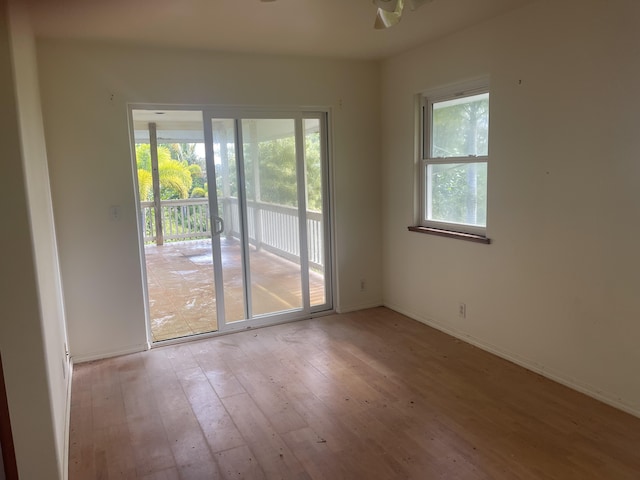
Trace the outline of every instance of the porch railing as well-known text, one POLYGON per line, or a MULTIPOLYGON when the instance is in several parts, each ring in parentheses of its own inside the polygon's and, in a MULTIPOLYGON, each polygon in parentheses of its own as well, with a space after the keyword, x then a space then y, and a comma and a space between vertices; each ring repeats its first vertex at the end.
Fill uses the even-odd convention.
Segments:
MULTIPOLYGON (((263 248, 297 263, 300 262, 298 215, 297 208, 261 202, 250 201, 247 205, 247 215, 249 242, 259 249, 263 248)), ((208 202, 206 198, 180 200, 161 200, 164 241, 177 241, 211 238, 211 228, 208 202)), ((308 251, 310 266, 323 271, 324 263, 324 238, 322 213, 308 210, 306 215, 307 219, 308 251)), ((237 198, 222 198, 220 205, 225 221, 224 235, 231 238, 240 238, 240 223, 237 198)), ((155 243, 155 209, 153 201, 141 202, 142 220, 145 243, 155 243)))
MULTIPOLYGON (((198 199, 170 200, 161 201, 163 237, 165 241, 176 241, 209 238, 211 233, 208 203, 207 198, 196 198, 198 199)), ((156 223, 154 201, 149 201, 141 202, 142 217, 144 232, 144 243, 153 243, 156 239, 156 223)))

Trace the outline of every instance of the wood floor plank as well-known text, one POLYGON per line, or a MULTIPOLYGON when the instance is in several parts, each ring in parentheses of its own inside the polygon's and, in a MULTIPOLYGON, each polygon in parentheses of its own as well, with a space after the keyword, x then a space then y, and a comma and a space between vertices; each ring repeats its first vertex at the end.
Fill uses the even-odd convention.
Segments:
POLYGON ((312 390, 306 386, 302 378, 310 371, 318 374, 314 367, 301 364, 304 362, 285 362, 261 366, 263 372, 268 372, 272 377, 276 385, 280 388, 290 404, 317 436, 325 439, 331 450, 337 451, 351 447, 356 439, 340 422, 329 406, 314 394, 312 390))
POLYGON ((222 400, 226 408, 260 464, 267 478, 280 478, 303 479, 308 477, 295 455, 290 450, 273 424, 263 413, 250 395, 246 394, 241 394, 232 397, 228 397, 222 400))
POLYGON ((245 391, 249 394, 256 405, 269 419, 270 424, 274 428, 276 432, 281 433, 305 427, 307 425, 304 419, 290 403, 288 399, 274 378, 266 375, 259 369, 258 364, 252 364, 233 372, 245 391))
POLYGON ((145 475, 170 468, 175 467, 175 463, 171 449, 163 426, 162 419, 158 416, 144 417, 134 419, 129 422, 129 429, 131 437, 131 443, 136 463, 136 469, 139 476, 145 475))
POLYGON ((213 458, 204 460, 200 459, 195 459, 189 464, 180 466, 178 469, 179 478, 182 480, 212 480, 221 479, 222 477, 217 464, 213 458))
POLYGON ((128 478, 167 479, 361 479, 437 479, 458 478, 472 480, 638 480, 640 476, 640 420, 387 309, 379 308, 243 332, 75 366, 71 399, 69 480, 128 478))
POLYGON ((423 449, 421 445, 406 434, 404 425, 393 423, 389 425, 387 421, 389 411, 388 407, 366 411, 354 416, 340 418, 341 422, 349 428, 363 443, 375 446, 395 460, 402 470, 403 474, 410 478, 419 478, 427 472, 432 470, 438 459, 432 451, 423 449))
POLYGON ((338 452, 330 448, 331 443, 317 433, 314 429, 308 427, 299 430, 288 432, 282 436, 291 451, 295 452, 296 456, 304 467, 309 476, 315 480, 327 480, 345 478, 345 470, 342 465, 338 462, 338 452))
POLYGON ((93 411, 91 407, 77 405, 72 407, 74 414, 70 420, 69 443, 69 474, 71 478, 90 478, 95 475, 94 452, 95 448, 100 448, 98 429, 94 429, 93 424, 93 411))
POLYGON ((227 367, 217 367, 204 370, 206 376, 219 398, 224 398, 230 396, 246 393, 242 385, 238 380, 231 369, 227 367))
POLYGON ((182 344, 180 345, 167 347, 167 351, 166 354, 175 372, 199 367, 197 360, 194 357, 188 344, 182 344))
POLYGON ((120 424, 104 429, 102 433, 102 443, 105 449, 106 470, 107 474, 106 478, 112 479, 131 478, 136 478, 136 462, 132 447, 129 430, 127 424, 120 424))
POLYGON ((232 397, 228 397, 222 400, 225 408, 233 420, 238 429, 245 439, 249 439, 253 442, 269 442, 279 434, 248 394, 241 394, 232 397))
POLYGON ((220 472, 225 480, 248 479, 262 480, 266 478, 263 471, 254 455, 248 446, 241 446, 236 448, 217 453, 216 459, 220 467, 220 472))
POLYGON ((174 457, 175 463, 178 468, 187 466, 193 463, 194 458, 206 463, 213 463, 213 458, 203 433, 191 409, 184 410, 176 410, 164 412, 161 417, 167 435, 167 439, 174 457))
POLYGON ((201 369, 196 368, 182 372, 186 375, 180 378, 181 385, 212 453, 216 453, 245 445, 245 441, 230 416, 213 389, 201 369))
POLYGON ((153 472, 142 477, 138 477, 144 480, 180 480, 180 478, 177 468, 170 468, 164 470, 153 472))

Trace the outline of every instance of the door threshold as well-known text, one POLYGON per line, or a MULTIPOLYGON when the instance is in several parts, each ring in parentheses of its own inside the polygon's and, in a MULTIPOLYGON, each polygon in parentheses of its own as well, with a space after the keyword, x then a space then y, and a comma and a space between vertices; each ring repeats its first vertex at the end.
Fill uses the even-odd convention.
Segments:
POLYGON ((219 331, 196 334, 154 342, 150 342, 150 349, 167 346, 177 345, 192 342, 238 333, 250 330, 256 330, 289 323, 293 323, 336 314, 335 308, 330 310, 320 311, 311 313, 300 318, 290 318, 279 320, 266 324, 253 325, 242 328, 230 329, 226 331, 219 331))

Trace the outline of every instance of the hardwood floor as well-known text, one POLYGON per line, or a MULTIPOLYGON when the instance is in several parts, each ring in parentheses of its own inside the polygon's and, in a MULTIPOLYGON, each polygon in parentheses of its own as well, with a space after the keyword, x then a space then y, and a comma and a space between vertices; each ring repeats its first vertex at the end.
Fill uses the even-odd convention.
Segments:
POLYGON ((69 473, 70 480, 137 478, 154 479, 538 479, 620 480, 640 478, 640 420, 382 307, 238 333, 75 366, 72 391, 69 473))

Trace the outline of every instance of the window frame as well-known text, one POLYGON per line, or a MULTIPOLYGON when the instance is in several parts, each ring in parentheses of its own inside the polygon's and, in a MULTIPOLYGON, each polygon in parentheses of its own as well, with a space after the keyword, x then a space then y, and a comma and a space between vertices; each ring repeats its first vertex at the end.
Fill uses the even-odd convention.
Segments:
MULTIPOLYGON (((417 224, 421 229, 413 229, 413 231, 422 231, 426 233, 432 233, 429 229, 435 230, 440 234, 450 232, 452 237, 461 232, 463 238, 469 235, 482 239, 487 237, 487 226, 481 226, 459 223, 431 220, 427 219, 428 209, 428 170, 430 165, 446 165, 482 163, 489 166, 489 144, 487 148, 487 155, 467 156, 431 157, 432 126, 432 117, 433 105, 442 102, 488 93, 490 102, 491 97, 488 77, 475 80, 439 89, 430 90, 422 93, 418 96, 419 120, 419 179, 418 220, 417 224)), ((486 195, 488 196, 488 184, 486 195)))

